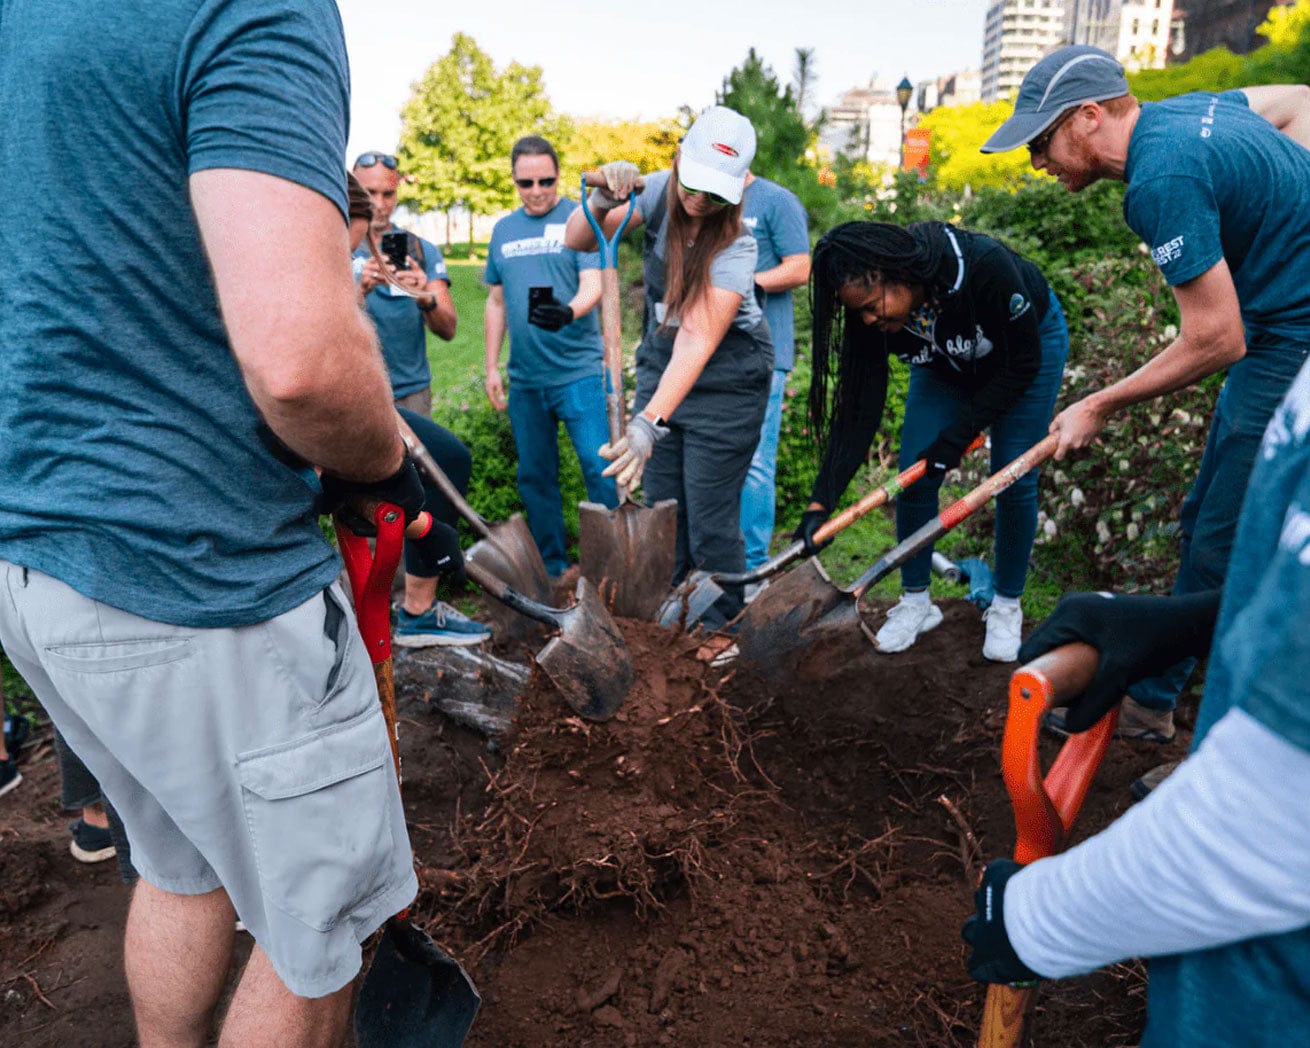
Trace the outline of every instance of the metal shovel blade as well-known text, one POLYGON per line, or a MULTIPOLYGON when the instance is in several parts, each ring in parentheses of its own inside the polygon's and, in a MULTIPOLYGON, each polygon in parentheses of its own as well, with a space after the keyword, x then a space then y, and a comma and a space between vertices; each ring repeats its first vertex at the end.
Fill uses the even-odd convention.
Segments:
POLYGON ((469 977, 460 964, 434 944, 431 938, 408 921, 391 919, 387 924, 355 1006, 355 1032, 359 1048, 461 1048, 480 1007, 481 999, 469 977))
POLYGON ((867 656, 874 638, 861 619, 856 596, 836 586, 817 559, 812 557, 765 588, 746 609, 737 638, 740 661, 767 675, 789 675, 794 679, 821 679, 853 660, 867 656))
POLYGON ((607 720, 617 712, 630 690, 634 677, 631 655, 623 638, 592 584, 585 576, 578 580, 575 592, 576 604, 560 612, 560 634, 551 639, 536 657, 536 662, 572 708, 580 715, 592 720, 607 720))
POLYGON ((579 558, 582 575, 594 582, 606 605, 615 616, 652 621, 656 619, 671 585, 677 558, 678 501, 669 498, 649 507, 626 501, 613 511, 600 504, 585 502, 579 504, 579 558))
POLYGON ((723 596, 724 591, 710 572, 698 570, 693 572, 667 596, 660 608, 657 621, 666 628, 691 629, 701 618, 723 596))
MULTIPOLYGON (((508 521, 490 526, 490 532, 466 551, 466 558, 476 560, 512 588, 530 599, 546 605, 553 605, 553 587, 537 546, 523 516, 515 513, 508 521)), ((544 634, 539 624, 500 604, 494 604, 487 610, 497 642, 514 642, 531 645, 537 643, 544 634)))

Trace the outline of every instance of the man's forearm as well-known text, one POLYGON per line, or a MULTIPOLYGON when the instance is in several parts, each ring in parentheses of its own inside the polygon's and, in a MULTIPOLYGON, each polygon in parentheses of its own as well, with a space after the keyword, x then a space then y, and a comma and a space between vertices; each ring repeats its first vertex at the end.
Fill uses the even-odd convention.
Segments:
POLYGON ((484 317, 484 370, 488 373, 496 372, 499 367, 500 356, 506 331, 506 317, 503 308, 497 309, 489 301, 484 317))
POLYGON ((1108 416, 1119 410, 1190 386, 1230 366, 1244 355, 1244 345, 1235 347, 1219 343, 1192 344, 1185 332, 1166 348, 1133 373, 1089 397, 1096 401, 1103 414, 1108 416))
POLYGON ((457 330, 457 316, 455 306, 446 286, 443 281, 431 281, 425 290, 432 297, 417 300, 421 307, 435 300, 435 307, 422 312, 426 328, 446 342, 452 340, 457 330))
POLYGON ((786 257, 778 265, 767 270, 758 271, 755 275, 755 283, 766 292, 772 294, 794 289, 807 283, 810 275, 810 260, 808 255, 786 257))

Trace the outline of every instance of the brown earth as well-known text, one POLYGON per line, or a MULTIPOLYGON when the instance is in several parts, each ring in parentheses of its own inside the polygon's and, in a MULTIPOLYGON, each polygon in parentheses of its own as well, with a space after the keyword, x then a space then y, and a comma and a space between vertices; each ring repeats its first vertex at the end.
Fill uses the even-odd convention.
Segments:
MULTIPOLYGON (((694 639, 643 623, 623 622, 638 679, 620 715, 604 726, 578 721, 535 677, 525 696, 515 734, 497 746, 433 713, 414 685, 401 691, 406 804, 423 886, 415 916, 469 967, 485 999, 469 1043, 472 1048, 567 1046, 777 1046, 970 1045, 977 1034, 982 994, 964 971, 960 931, 981 859, 1008 853, 1014 825, 997 766, 1009 668, 984 662, 977 611, 965 603, 947 604, 944 624, 901 656, 875 658, 797 692, 755 679, 745 667, 711 668, 697 659, 694 639)), ((112 864, 84 868, 68 856, 53 759, 36 749, 17 791, 0 800, 0 1043, 20 1047, 133 1044, 119 948, 126 895, 112 864)), ((1032 1029, 1036 1045, 1134 1045, 1143 1022, 1144 980, 1139 965, 1043 987, 1032 1029)), ((1183 753, 1183 736, 1168 748, 1116 742, 1089 797, 1075 835, 1094 832, 1125 810, 1128 782, 1161 759, 1183 753)))

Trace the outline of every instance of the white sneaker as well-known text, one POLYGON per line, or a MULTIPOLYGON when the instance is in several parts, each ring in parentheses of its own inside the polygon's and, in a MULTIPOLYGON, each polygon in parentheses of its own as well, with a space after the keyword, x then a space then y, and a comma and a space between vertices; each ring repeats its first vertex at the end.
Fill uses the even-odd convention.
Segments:
POLYGON ((884 653, 895 653, 908 649, 920 635, 936 627, 942 622, 943 616, 939 607, 929 601, 911 601, 903 597, 889 611, 885 622, 875 637, 878 649, 884 653))
POLYGON ((986 630, 983 654, 987 660, 1004 663, 1017 661, 1021 642, 1022 614, 1021 606, 1017 604, 1008 604, 1000 605, 993 603, 983 614, 986 630))

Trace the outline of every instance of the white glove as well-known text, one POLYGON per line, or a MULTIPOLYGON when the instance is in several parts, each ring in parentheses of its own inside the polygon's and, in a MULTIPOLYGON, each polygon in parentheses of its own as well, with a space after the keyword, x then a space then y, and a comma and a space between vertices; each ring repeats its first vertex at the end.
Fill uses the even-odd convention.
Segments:
POLYGON ((614 477, 620 487, 631 490, 639 483, 645 467, 652 454, 655 443, 667 436, 670 431, 668 427, 651 422, 643 414, 638 414, 627 424, 625 436, 612 446, 607 443, 600 447, 599 454, 604 458, 611 460, 612 464, 605 469, 602 475, 606 477, 614 477))
POLYGON ((599 169, 599 173, 605 178, 606 188, 597 187, 593 189, 589 197, 589 204, 593 210, 612 210, 625 203, 633 192, 640 173, 636 165, 628 161, 619 160, 607 163, 599 169))

